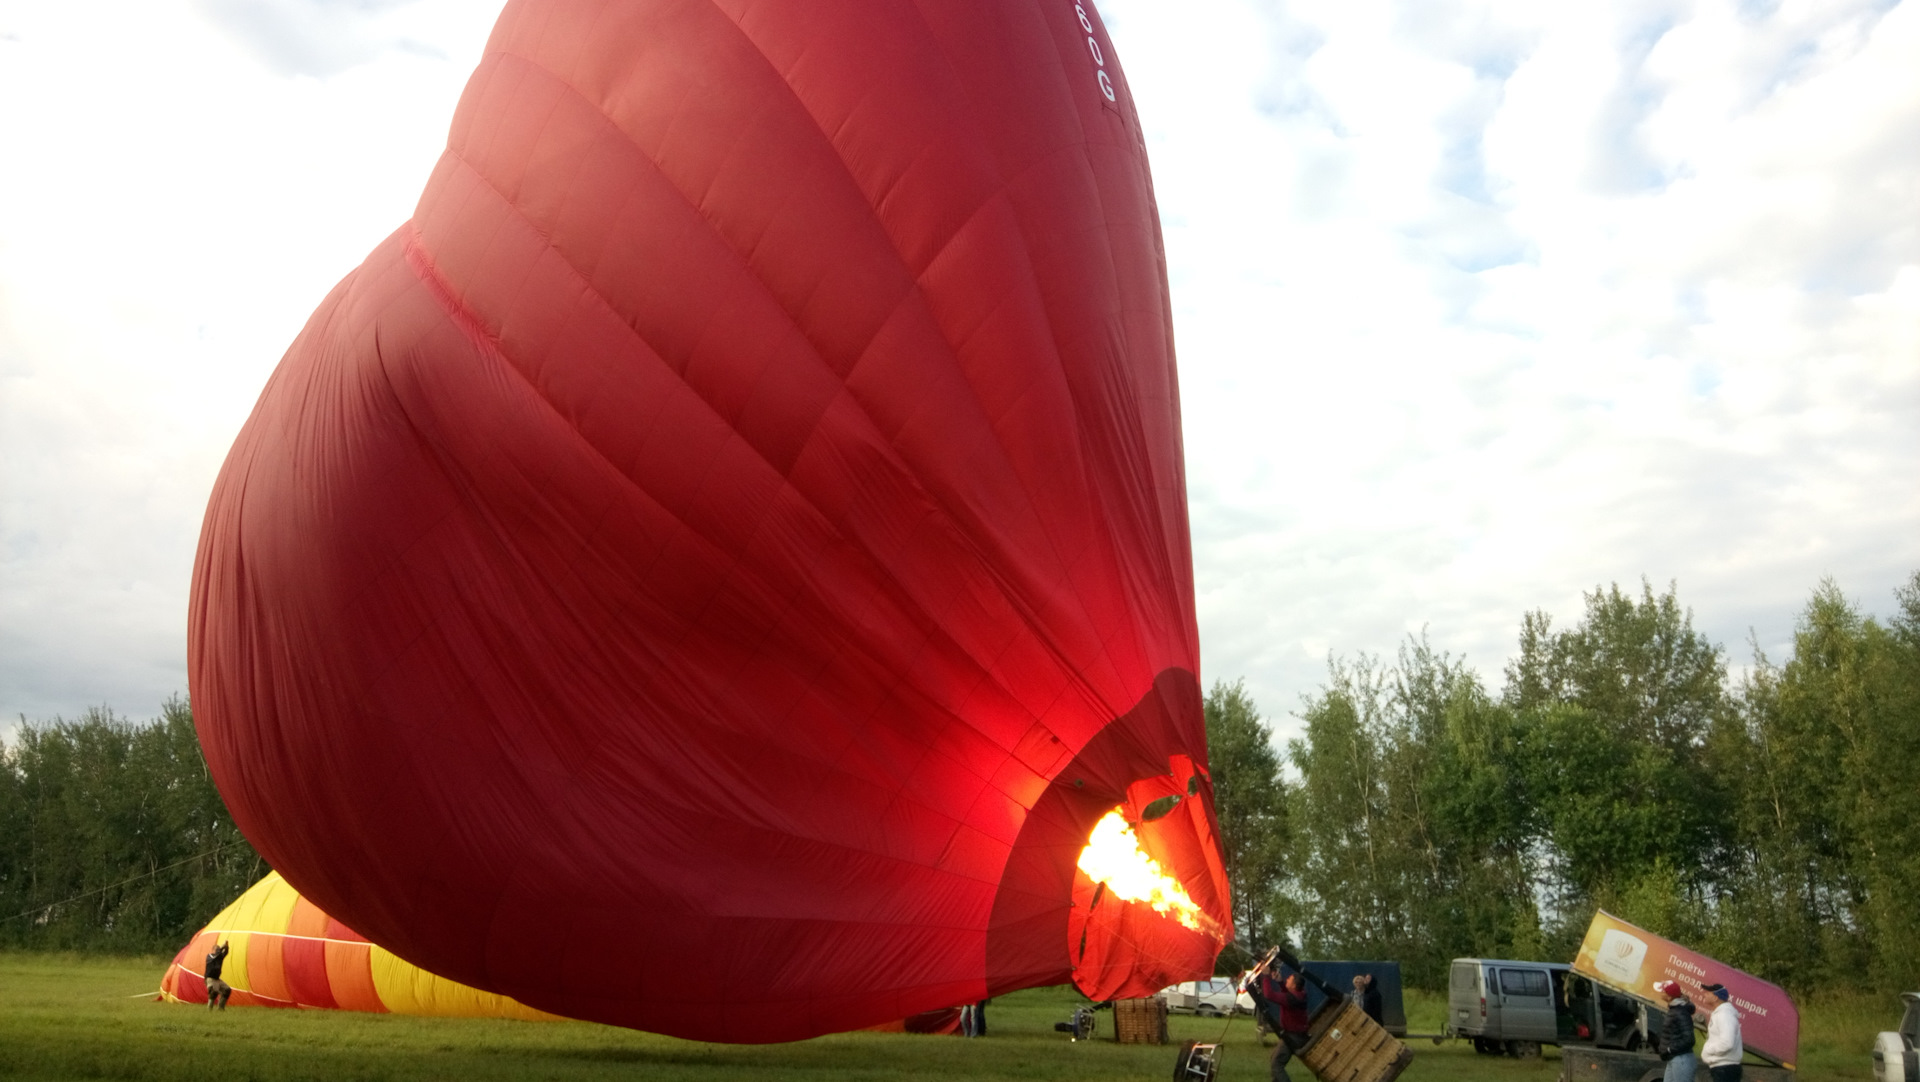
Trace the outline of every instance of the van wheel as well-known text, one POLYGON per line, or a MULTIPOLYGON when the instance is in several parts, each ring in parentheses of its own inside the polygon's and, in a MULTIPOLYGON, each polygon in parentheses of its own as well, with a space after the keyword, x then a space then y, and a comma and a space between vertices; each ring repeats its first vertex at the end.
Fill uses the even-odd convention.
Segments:
POLYGON ((1508 1041, 1506 1049, 1507 1053, 1514 1058, 1525 1059, 1538 1059, 1541 1055, 1541 1046, 1538 1042, 1530 1041, 1508 1041))

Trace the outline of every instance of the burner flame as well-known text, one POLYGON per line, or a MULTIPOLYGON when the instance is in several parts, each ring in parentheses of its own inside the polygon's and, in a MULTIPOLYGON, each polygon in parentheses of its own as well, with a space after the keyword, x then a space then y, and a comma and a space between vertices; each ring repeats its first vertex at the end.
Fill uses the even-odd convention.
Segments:
POLYGON ((1104 883, 1108 893, 1126 901, 1143 902, 1162 915, 1176 920, 1186 928, 1211 934, 1217 924, 1191 898, 1180 882, 1164 872, 1158 864, 1142 850, 1132 826, 1116 808, 1098 821, 1078 859, 1078 867, 1096 883, 1104 883))

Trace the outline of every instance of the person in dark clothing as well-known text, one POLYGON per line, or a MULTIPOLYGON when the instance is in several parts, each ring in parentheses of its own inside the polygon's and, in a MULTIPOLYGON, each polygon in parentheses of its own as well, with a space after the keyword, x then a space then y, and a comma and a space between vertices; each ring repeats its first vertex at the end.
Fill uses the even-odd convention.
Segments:
POLYGON ((1376 986, 1376 978, 1371 974, 1363 973, 1355 975, 1352 982, 1354 1000, 1368 1017, 1377 1024, 1383 1024, 1383 1002, 1382 995, 1376 986))
POLYGON ((1656 991, 1669 999, 1663 1026, 1658 1036, 1656 1048, 1665 1065, 1664 1082, 1694 1082, 1698 1066, 1698 1059, 1694 1053, 1694 1021, 1695 1005, 1686 997, 1678 982, 1668 981, 1654 986, 1656 991))
POLYGON ((1297 974, 1289 974, 1282 982, 1270 971, 1261 975, 1257 981, 1256 1001, 1261 1002, 1270 1027, 1281 1038, 1270 1062, 1270 1077, 1273 1082, 1292 1082, 1286 1066, 1297 1051, 1307 1043, 1309 1020, 1303 979, 1297 974))
POLYGON ((232 992, 231 986, 221 978, 222 969, 230 950, 230 944, 223 942, 205 957, 204 978, 210 1011, 217 1008, 223 1011, 232 992))
POLYGON ((1242 975, 1239 981, 1239 990, 1248 996, 1251 1001, 1255 1023, 1255 1034, 1263 1048, 1267 1034, 1277 1031, 1277 1011, 1266 997, 1263 988, 1263 971, 1257 968, 1242 975))
POLYGON ((1258 1031, 1262 1039, 1267 1032, 1277 1032, 1278 1024, 1277 1009, 1267 997, 1268 983, 1267 974, 1257 968, 1244 976, 1241 987, 1252 1001, 1258 1031))

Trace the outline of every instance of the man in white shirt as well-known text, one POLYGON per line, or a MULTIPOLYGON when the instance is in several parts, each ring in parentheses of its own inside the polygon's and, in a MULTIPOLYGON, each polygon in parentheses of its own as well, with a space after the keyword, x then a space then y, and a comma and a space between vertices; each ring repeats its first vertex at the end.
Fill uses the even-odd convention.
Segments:
POLYGON ((1712 1082, 1740 1082, 1742 1075, 1741 1061, 1743 1056, 1740 1015, 1729 1001, 1729 991, 1718 982, 1701 985, 1702 990, 1714 996, 1719 1002, 1709 1016, 1706 1039, 1699 1057, 1707 1065, 1712 1082))

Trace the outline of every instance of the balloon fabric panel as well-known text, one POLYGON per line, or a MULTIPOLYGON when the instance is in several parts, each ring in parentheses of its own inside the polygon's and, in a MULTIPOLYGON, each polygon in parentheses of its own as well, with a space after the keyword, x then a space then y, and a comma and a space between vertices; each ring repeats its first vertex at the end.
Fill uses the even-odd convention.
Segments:
POLYGON ((712 1040, 780 1040, 874 1024, 1050 979, 1136 995, 1210 970, 1228 912, 1209 805, 1171 333, 1157 220, 1132 103, 1098 17, 1071 2, 768 2, 528 0, 505 9, 415 214, 325 299, 271 380, 215 485, 196 566, 190 636, 192 690, 210 767, 248 837, 319 905, 414 964, 557 1013, 712 1040), (1141 785, 1188 785, 1185 808, 1137 833, 1212 917, 1208 933, 1109 904, 1092 970, 1077 970, 1075 858, 1097 820, 1141 785), (758 989, 760 1018, 728 1009, 744 984, 758 989))

